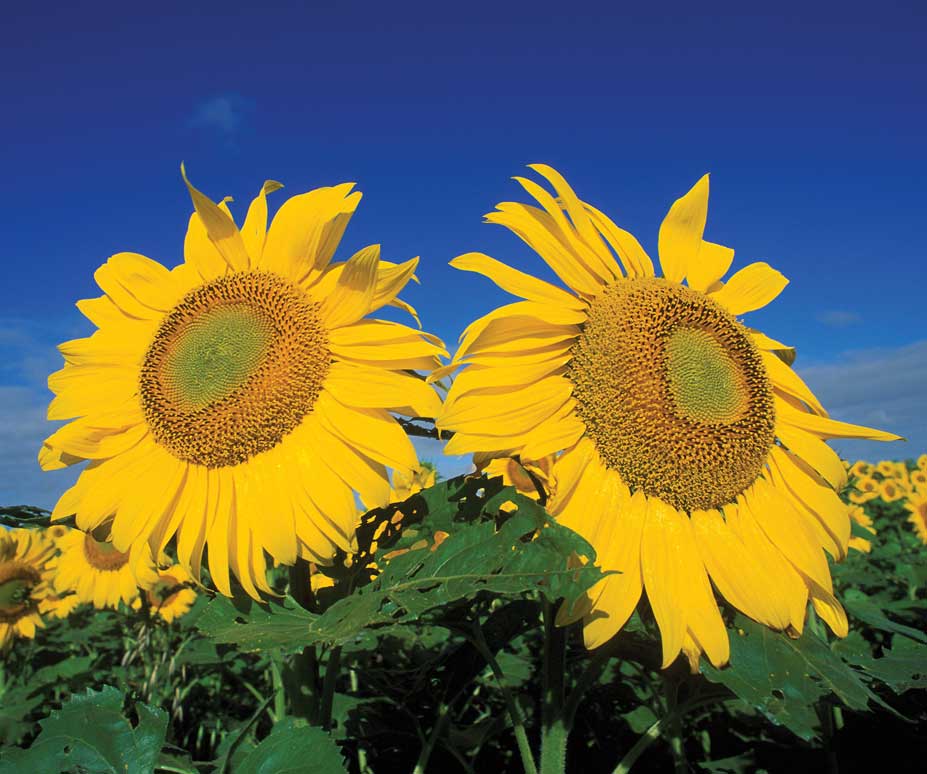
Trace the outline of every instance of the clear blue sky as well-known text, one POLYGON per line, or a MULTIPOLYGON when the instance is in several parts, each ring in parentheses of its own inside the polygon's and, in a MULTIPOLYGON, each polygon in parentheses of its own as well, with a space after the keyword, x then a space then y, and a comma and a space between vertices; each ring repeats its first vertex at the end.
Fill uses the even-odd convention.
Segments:
POLYGON ((736 248, 735 268, 755 259, 768 260, 793 280, 774 306, 747 320, 799 348, 799 368, 838 418, 878 423, 912 439, 887 449, 868 443, 846 449, 847 454, 909 456, 926 451, 927 335, 924 330, 926 154, 924 139, 927 12, 922 3, 777 3, 752 13, 741 3, 424 3, 220 3, 159 3, 160 15, 143 14, 124 3, 19 7, 5 15, 0 61, 4 87, 0 140, 4 303, 0 313, 0 501, 50 505, 69 475, 38 474, 34 451, 44 435, 45 376, 59 366, 54 343, 89 331, 72 303, 95 293, 92 271, 113 252, 132 249, 172 265, 179 261, 190 204, 177 169, 183 159, 194 183, 215 198, 232 194, 240 212, 266 177, 287 185, 276 197, 351 179, 366 195, 343 243, 343 258, 362 245, 378 241, 390 260, 422 255, 421 285, 408 293, 427 327, 452 343, 464 323, 504 301, 487 281, 446 267, 455 254, 477 249, 535 271, 541 264, 513 235, 480 220, 498 201, 524 196, 509 178, 539 160, 559 167, 579 193, 636 234, 655 255, 657 228, 669 204, 706 171, 713 173, 708 238, 736 248))

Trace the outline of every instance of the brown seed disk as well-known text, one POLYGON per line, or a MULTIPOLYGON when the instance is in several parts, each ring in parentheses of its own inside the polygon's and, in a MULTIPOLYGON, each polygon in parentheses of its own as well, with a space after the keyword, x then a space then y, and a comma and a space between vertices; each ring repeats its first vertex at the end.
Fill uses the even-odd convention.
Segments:
POLYGON ((707 296, 659 278, 620 281, 608 287, 592 304, 584 329, 574 348, 567 376, 574 385, 577 410, 607 467, 617 471, 630 488, 659 498, 683 511, 715 508, 734 501, 760 474, 774 440, 775 414, 771 387, 760 354, 742 324, 707 296))
POLYGON ((224 276, 194 289, 166 316, 147 352, 140 373, 140 392, 146 420, 156 441, 180 459, 211 468, 236 465, 275 446, 309 414, 320 393, 331 362, 327 336, 320 315, 320 306, 293 284, 273 273, 243 272, 224 276))
POLYGON ((103 572, 117 572, 129 562, 129 553, 116 550, 112 543, 96 540, 91 534, 85 534, 83 542, 83 550, 86 561, 93 567, 103 572))

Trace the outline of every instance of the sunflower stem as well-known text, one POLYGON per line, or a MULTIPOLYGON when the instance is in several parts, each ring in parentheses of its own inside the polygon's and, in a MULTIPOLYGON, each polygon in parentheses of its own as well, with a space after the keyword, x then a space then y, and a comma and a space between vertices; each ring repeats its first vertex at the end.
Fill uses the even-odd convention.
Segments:
POLYGON ((335 690, 340 669, 341 647, 337 646, 331 649, 328 660, 326 664, 319 715, 319 723, 326 731, 331 726, 333 702, 335 690))
POLYGON ((537 774, 537 769, 527 736, 523 718, 515 698, 507 685, 502 671, 486 640, 479 621, 475 621, 473 629, 473 637, 471 641, 489 665, 499 687, 503 694, 515 735, 525 774, 537 774))
POLYGON ((413 770, 413 774, 422 774, 426 771, 429 760, 436 744, 439 739, 443 734, 450 720, 450 708, 446 703, 442 702, 439 707, 438 718, 431 732, 423 745, 418 759, 413 770))
POLYGON ((681 714, 677 711, 679 683, 665 673, 661 675, 666 705, 666 735, 671 751, 675 774, 687 774, 689 769, 685 753, 683 739, 683 730, 681 720, 681 714))
MULTIPOLYGON (((287 695, 292 712, 314 724, 318 723, 320 704, 320 690, 317 652, 314 646, 307 646, 293 657, 290 668, 290 679, 285 682, 287 695)), ((297 559, 296 563, 289 568, 289 593, 294 600, 305 609, 311 611, 315 605, 314 595, 311 588, 309 563, 303 559, 297 559)))
POLYGON ((566 641, 565 630, 556 626, 553 604, 545 598, 543 604, 544 635, 542 673, 542 731, 540 769, 541 774, 561 774, 565 773, 566 748, 569 730, 564 710, 564 682, 566 641))
POLYGON ((286 698, 283 679, 280 667, 280 655, 276 652, 271 654, 270 662, 270 666, 274 696, 274 723, 278 722, 284 718, 286 714, 286 698))

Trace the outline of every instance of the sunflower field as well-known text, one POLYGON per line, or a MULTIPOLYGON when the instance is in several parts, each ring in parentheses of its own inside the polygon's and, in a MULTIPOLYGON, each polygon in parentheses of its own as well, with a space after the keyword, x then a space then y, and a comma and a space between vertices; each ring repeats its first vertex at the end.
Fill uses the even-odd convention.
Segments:
POLYGON ((556 285, 477 251, 455 257, 453 267, 483 275, 518 299, 468 324, 452 354, 400 294, 416 278, 417 258, 393 264, 373 245, 336 261, 340 241, 362 196, 346 183, 291 196, 270 216, 268 198, 283 186, 268 180, 243 214, 206 196, 183 175, 192 203, 181 264, 171 268, 135 252, 116 253, 93 274, 102 295, 76 302, 96 332, 59 345, 64 367, 50 375, 49 435, 36 455, 44 471, 78 466, 79 475, 51 512, 16 504, 0 510, 0 772, 174 772, 181 774, 308 772, 699 772, 856 771, 900 749, 893 771, 921 771, 927 736, 927 454, 915 460, 843 461, 827 442, 833 439, 899 440, 895 434, 834 419, 793 368, 795 349, 750 326, 747 315, 773 302, 789 281, 766 262, 734 266, 734 249, 704 240, 710 184, 707 174, 672 204, 659 226, 656 262, 634 236, 586 201, 549 165, 532 165, 533 177, 515 178, 532 202, 503 201, 485 218, 523 240, 558 279, 556 285), (442 440, 446 454, 472 455, 472 473, 444 479, 440 460, 419 460, 415 438, 442 440))

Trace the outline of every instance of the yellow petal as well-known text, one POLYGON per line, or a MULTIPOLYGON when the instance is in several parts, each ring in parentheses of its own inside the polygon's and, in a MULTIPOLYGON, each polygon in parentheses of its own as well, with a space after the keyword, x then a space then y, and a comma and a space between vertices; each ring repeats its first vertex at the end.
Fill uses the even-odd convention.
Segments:
POLYGON ((665 668, 674 661, 681 649, 686 627, 686 612, 683 607, 686 592, 685 585, 688 579, 683 574, 681 567, 681 549, 685 540, 680 519, 685 517, 669 505, 656 498, 648 498, 647 508, 641 543, 641 563, 644 585, 661 635, 663 658, 661 667, 665 668))
MULTIPOLYGON (((92 418, 81 418, 73 421, 62 427, 45 441, 42 447, 56 453, 61 453, 77 459, 107 459, 123 453, 129 450, 148 434, 148 426, 143 423, 139 424, 133 423, 121 427, 97 426, 92 418)), ((49 461, 56 457, 45 457, 49 461)))
POLYGON ((491 279, 494 283, 507 292, 525 299, 545 304, 553 304, 576 310, 584 310, 587 306, 581 299, 551 284, 533 276, 515 269, 482 253, 472 252, 455 257, 449 264, 455 268, 465 271, 477 272, 491 279))
POLYGON ((590 215, 593 223, 611 247, 619 259, 626 275, 630 278, 654 277, 654 270, 652 260, 634 236, 628 232, 620 228, 604 214, 587 203, 586 208, 590 215))
POLYGON ((757 262, 747 266, 736 272, 724 286, 709 296, 733 314, 738 315, 759 309, 765 306, 777 297, 789 282, 782 274, 763 262, 757 262))
POLYGON ((773 386, 803 401, 818 414, 824 417, 829 416, 821 403, 804 382, 779 356, 767 351, 762 351, 761 356, 773 386))
MULTIPOLYGON (((561 230, 569 239, 576 251, 583 256, 590 267, 603 282, 607 283, 623 276, 613 256, 603 242, 599 233, 592 223, 585 206, 559 172, 546 164, 533 164, 528 166, 547 179, 558 195, 560 204, 569 216, 573 228, 564 220, 560 222, 561 230)), ((548 209, 552 201, 546 206, 544 201, 538 200, 556 220, 558 215, 562 218, 559 206, 548 209)))
POLYGON ((706 174, 682 197, 674 202, 660 227, 658 239, 658 249, 663 276, 671 282, 680 283, 689 271, 691 263, 698 259, 707 217, 707 211, 709 192, 709 176, 706 174))
MULTIPOLYGON (((456 376, 451 390, 444 403, 449 406, 461 396, 473 393, 477 394, 499 392, 496 388, 505 387, 515 388, 531 384, 551 375, 562 375, 565 371, 564 365, 572 358, 569 354, 563 354, 551 359, 522 365, 518 367, 508 367, 501 363, 496 367, 491 367, 469 364, 456 376)), ((432 381, 456 370, 457 366, 448 366, 432 375, 432 381)))
POLYGON ((701 556, 712 580, 726 599, 745 614, 771 628, 782 630, 789 625, 789 609, 784 598, 770 582, 769 576, 760 569, 756 556, 751 555, 744 543, 735 535, 717 510, 705 511, 694 511, 691 515, 691 523, 701 556))
MULTIPOLYGON (((266 235, 268 210, 266 195, 284 187, 277 181, 267 180, 263 185, 258 195, 251 203, 241 230, 242 239, 246 250, 250 258, 250 266, 256 266, 260 264, 266 235)), ((227 577, 228 571, 226 566, 225 571, 227 577)))
POLYGON ((784 422, 776 421, 776 435, 788 449, 811 466, 815 470, 838 492, 845 486, 847 478, 845 470, 838 455, 818 437, 804 430, 784 422))
POLYGON ((183 165, 181 165, 181 173, 190 194, 196 212, 205 228, 208 237, 228 266, 234 271, 246 271, 250 266, 250 260, 241 235, 231 216, 193 186, 188 179, 183 165))
POLYGON ((423 381, 409 374, 341 362, 333 362, 323 385, 341 404, 361 408, 381 408, 393 410, 407 406, 413 409, 413 416, 433 418, 441 411, 441 402, 435 390, 423 381))
POLYGON ((819 520, 835 541, 839 550, 836 558, 843 558, 846 554, 851 534, 851 526, 848 507, 831 488, 820 479, 806 463, 780 447, 772 446, 770 458, 770 471, 776 484, 790 495, 819 520))
POLYGON ((586 430, 586 425, 575 415, 575 402, 569 400, 559 412, 528 434, 520 453, 526 459, 541 459, 547 456, 572 446, 582 437, 586 430))
POLYGON ((692 289, 704 292, 724 276, 731 266, 734 255, 734 249, 706 241, 702 241, 698 251, 688 265, 687 283, 692 289))
POLYGON ((131 316, 159 320, 163 313, 170 311, 183 296, 186 290, 164 266, 140 254, 125 252, 113 255, 94 273, 95 280, 102 290, 122 309, 131 316))
POLYGON ((394 264, 390 262, 381 260, 379 264, 373 302, 371 309, 375 311, 385 305, 395 306, 409 312, 421 327, 417 314, 413 307, 396 298, 396 297, 413 277, 420 259, 416 257, 399 264, 394 264))
POLYGON ((783 422, 815 434, 823 439, 838 438, 861 438, 869 440, 885 441, 904 440, 901 436, 860 425, 842 422, 797 410, 787 403, 777 398, 775 402, 777 417, 777 424, 783 422))
POLYGON ((99 328, 120 325, 127 321, 138 321, 139 319, 128 314, 114 303, 107 295, 94 298, 77 300, 76 305, 82 314, 99 328))
POLYGON ((311 282, 312 278, 327 267, 350 219, 361 199, 360 192, 350 193, 354 183, 345 183, 337 186, 321 188, 288 199, 277 212, 268 231, 262 256, 261 267, 300 282, 311 282))
POLYGON ((371 245, 360 250, 347 261, 339 275, 335 286, 329 295, 322 300, 321 314, 328 330, 352 324, 366 315, 371 309, 376 286, 380 249, 380 245, 371 245))
POLYGON ((218 496, 214 501, 215 512, 210 519, 210 525, 207 531, 206 541, 208 545, 208 559, 210 576, 217 589, 225 596, 232 596, 229 573, 229 538, 231 514, 238 506, 236 491, 235 476, 230 468, 218 468, 218 496))
MULTIPOLYGON (((561 239, 559 227, 553 218, 543 210, 523 204, 511 202, 504 202, 497 205, 497 211, 485 215, 486 222, 499 224, 506 227, 518 236, 542 258, 565 284, 574 291, 593 297, 602 291, 602 282, 589 268, 561 239)), ((543 190, 529 181, 525 181, 528 189, 532 186, 539 191, 543 190)))
POLYGON ((400 469, 417 467, 418 460, 410 441, 398 423, 386 411, 375 409, 358 409, 345 407, 324 390, 317 399, 314 411, 321 426, 373 460, 400 469))

